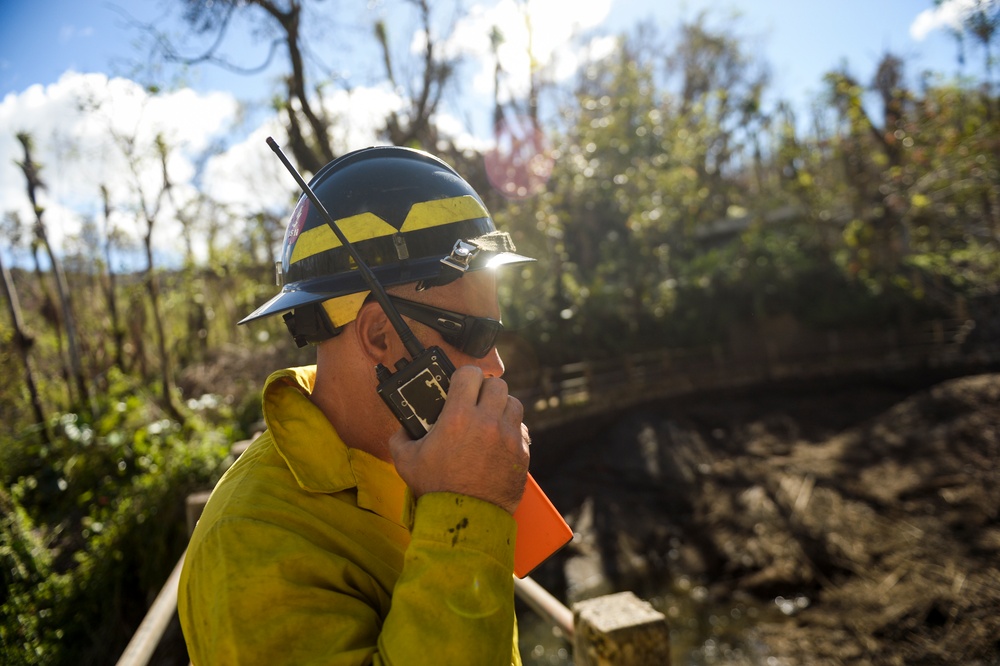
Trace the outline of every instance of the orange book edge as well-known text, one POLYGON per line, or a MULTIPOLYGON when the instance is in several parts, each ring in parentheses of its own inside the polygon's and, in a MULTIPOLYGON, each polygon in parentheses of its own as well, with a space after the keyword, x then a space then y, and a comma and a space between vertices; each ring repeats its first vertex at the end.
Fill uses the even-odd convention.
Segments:
POLYGON ((549 557, 568 543, 573 537, 572 530, 529 472, 521 501, 513 516, 517 524, 517 534, 514 557, 514 574, 519 578, 523 578, 549 557))

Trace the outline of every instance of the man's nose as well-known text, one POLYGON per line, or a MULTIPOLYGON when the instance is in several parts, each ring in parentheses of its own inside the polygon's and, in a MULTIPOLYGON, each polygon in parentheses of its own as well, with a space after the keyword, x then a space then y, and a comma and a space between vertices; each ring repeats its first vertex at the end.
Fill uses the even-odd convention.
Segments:
POLYGON ((485 377, 501 377, 505 371, 505 366, 499 354, 498 349, 494 346, 487 355, 480 359, 476 359, 474 364, 482 370, 485 377))

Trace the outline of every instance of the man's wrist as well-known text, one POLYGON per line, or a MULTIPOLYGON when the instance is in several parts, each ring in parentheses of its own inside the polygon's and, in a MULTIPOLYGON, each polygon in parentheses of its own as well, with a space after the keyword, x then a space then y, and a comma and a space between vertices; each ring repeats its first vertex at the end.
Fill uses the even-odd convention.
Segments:
POLYGON ((416 501, 410 539, 433 541, 449 547, 477 550, 495 559, 506 569, 513 570, 513 555, 517 532, 517 524, 506 510, 490 502, 466 495, 450 492, 431 492, 420 496, 416 501))

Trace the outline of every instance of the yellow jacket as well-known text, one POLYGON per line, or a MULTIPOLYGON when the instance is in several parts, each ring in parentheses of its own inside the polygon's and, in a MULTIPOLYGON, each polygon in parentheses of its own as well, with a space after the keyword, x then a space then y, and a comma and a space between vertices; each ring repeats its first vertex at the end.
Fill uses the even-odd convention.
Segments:
POLYGON ((307 398, 315 378, 315 366, 275 372, 264 388, 264 415, 268 430, 249 447, 218 483, 193 534, 180 580, 179 613, 191 660, 197 666, 217 664, 459 664, 464 665, 521 664, 517 649, 512 576, 516 525, 510 515, 494 505, 462 495, 441 492, 424 495, 415 503, 392 465, 344 444, 323 414, 307 398))

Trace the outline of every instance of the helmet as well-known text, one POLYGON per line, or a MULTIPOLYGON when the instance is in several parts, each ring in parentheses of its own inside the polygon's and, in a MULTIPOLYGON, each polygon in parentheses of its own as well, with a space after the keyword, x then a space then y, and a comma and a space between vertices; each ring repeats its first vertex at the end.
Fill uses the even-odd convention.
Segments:
MULTIPOLYGON (((419 282, 418 289, 448 283, 465 273, 505 264, 534 261, 517 254, 508 233, 497 231, 491 216, 475 190, 445 162, 425 152, 402 147, 382 146, 353 151, 327 164, 310 180, 310 186, 340 229, 383 286, 419 282)), ((330 338, 355 316, 369 290, 351 255, 304 193, 292 213, 284 236, 278 279, 281 291, 238 323, 242 324, 281 312, 298 346, 330 338)))

